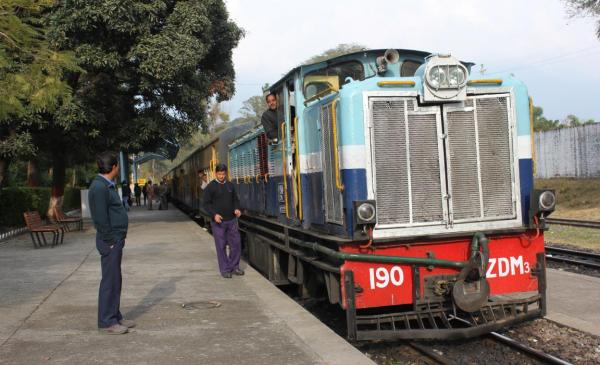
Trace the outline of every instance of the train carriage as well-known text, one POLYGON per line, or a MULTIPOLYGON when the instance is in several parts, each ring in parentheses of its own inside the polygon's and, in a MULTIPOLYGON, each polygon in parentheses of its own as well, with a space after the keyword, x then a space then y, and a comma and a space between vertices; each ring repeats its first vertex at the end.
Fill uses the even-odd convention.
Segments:
POLYGON ((532 133, 531 102, 525 86, 509 74, 493 79, 478 79, 469 74, 472 63, 462 62, 451 56, 417 51, 392 49, 363 51, 295 68, 268 89, 278 98, 278 144, 268 143, 263 126, 257 126, 227 142, 227 158, 229 178, 236 184, 245 213, 240 220, 249 262, 277 285, 295 284, 304 295, 323 296, 347 310, 348 336, 353 339, 401 338, 459 338, 477 335, 545 314, 545 269, 543 231, 546 217, 555 209, 553 191, 533 191, 532 133))

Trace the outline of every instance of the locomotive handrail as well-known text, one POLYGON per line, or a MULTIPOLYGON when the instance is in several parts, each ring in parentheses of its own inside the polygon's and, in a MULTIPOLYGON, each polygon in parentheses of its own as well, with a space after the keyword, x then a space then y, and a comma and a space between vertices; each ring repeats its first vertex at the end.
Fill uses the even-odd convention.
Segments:
POLYGON ((328 88, 324 90, 305 100, 304 103, 305 107, 309 103, 315 100, 317 100, 321 98, 326 95, 331 94, 329 93, 333 92, 337 93, 338 91, 331 87, 328 87, 328 88))
POLYGON ((294 133, 295 149, 296 155, 296 183, 297 187, 298 209, 298 217, 301 221, 303 219, 302 200, 301 178, 300 171, 300 158, 298 138, 298 126, 297 117, 294 117, 294 126, 295 124, 294 133))
POLYGON ((381 81, 377 82, 378 87, 391 86, 415 86, 415 81, 409 80, 391 80, 387 81, 381 81))
POLYGON ((339 151, 337 135, 337 117, 336 108, 338 100, 337 99, 332 102, 332 122, 333 136, 334 142, 333 140, 334 152, 334 161, 336 184, 336 188, 341 191, 345 190, 344 189, 344 185, 342 184, 339 169, 340 171, 339 162, 339 151))
MULTIPOLYGON (((445 267, 459 269, 465 268, 470 261, 456 261, 440 259, 416 257, 382 255, 340 252, 329 248, 317 242, 312 242, 304 241, 294 237, 287 236, 284 234, 265 227, 247 222, 243 224, 256 230, 265 232, 282 240, 289 240, 290 243, 313 250, 332 258, 340 260, 367 262, 375 262, 391 264, 411 264, 423 266, 445 267)), ((481 233, 476 233, 473 238, 471 245, 471 252, 478 250, 479 248, 487 245, 485 241, 486 237, 481 233)))
POLYGON ((286 217, 289 218, 287 188, 286 161, 285 157, 286 151, 285 128, 285 122, 281 122, 282 139, 281 137, 282 143, 281 141, 282 147, 282 163, 283 183, 284 191, 285 211, 286 217))
POLYGON ((503 81, 502 79, 477 79, 473 80, 469 80, 467 83, 468 85, 479 84, 496 84, 500 85, 504 82, 503 81))

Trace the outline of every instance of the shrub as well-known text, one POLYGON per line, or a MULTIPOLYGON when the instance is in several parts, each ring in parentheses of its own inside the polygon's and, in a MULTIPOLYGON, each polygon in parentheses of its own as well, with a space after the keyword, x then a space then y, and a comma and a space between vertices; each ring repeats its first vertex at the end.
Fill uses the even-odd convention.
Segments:
MULTIPOLYGON (((41 216, 45 218, 50 198, 51 188, 45 187, 38 187, 34 188, 28 187, 8 187, 0 190, 0 227, 19 227, 24 226, 23 216, 23 212, 37 210, 41 216)), ((63 204, 63 211, 67 211, 80 208, 80 190, 76 188, 65 188, 63 204)))

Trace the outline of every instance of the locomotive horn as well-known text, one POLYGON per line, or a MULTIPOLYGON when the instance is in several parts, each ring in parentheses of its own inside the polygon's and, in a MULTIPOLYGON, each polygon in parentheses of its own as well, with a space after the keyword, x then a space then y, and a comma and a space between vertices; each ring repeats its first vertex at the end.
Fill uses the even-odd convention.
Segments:
POLYGON ((384 54, 384 58, 388 64, 394 64, 398 62, 400 58, 399 52, 397 50, 393 49, 387 49, 384 54))

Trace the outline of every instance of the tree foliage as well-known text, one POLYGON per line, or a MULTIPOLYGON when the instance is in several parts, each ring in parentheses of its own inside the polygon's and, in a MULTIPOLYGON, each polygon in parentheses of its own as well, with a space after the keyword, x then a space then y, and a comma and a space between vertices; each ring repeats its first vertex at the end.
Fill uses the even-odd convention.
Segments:
POLYGON ((43 128, 46 121, 39 115, 55 113, 71 100, 71 88, 62 78, 64 72, 69 71, 74 72, 82 70, 76 65, 73 53, 67 50, 58 52, 46 39, 46 30, 43 23, 44 14, 53 4, 54 0, 3 0, 0 4, 0 159, 13 159, 32 155, 36 150, 30 130, 43 128))
POLYGON ((181 0, 140 1, 128 0, 102 0, 98 1, 72 0, 56 6, 50 18, 52 42, 62 49, 73 49, 85 73, 73 73, 68 77, 79 107, 63 117, 86 119, 85 136, 100 148, 122 149, 130 151, 151 150, 159 146, 165 140, 175 142, 192 134, 200 127, 206 127, 208 102, 213 96, 219 101, 230 99, 234 91, 234 73, 231 55, 243 32, 229 19, 224 3, 220 0, 189 1, 181 0))
POLYGON ((266 111, 267 107, 264 97, 260 95, 255 95, 244 101, 241 109, 240 110, 241 118, 240 123, 250 122, 254 122, 255 124, 259 124, 263 113, 266 111))
POLYGON ((566 4, 568 13, 572 17, 580 16, 587 17, 591 17, 598 18, 597 23, 596 31, 596 35, 600 40, 600 0, 563 0, 566 4))
POLYGON ((566 117, 563 121, 557 120, 552 120, 548 119, 543 116, 543 108, 534 105, 533 115, 534 119, 534 131, 546 131, 564 128, 569 127, 575 127, 579 126, 592 124, 596 123, 594 119, 590 119, 583 121, 576 116, 571 114, 566 117))
POLYGON ((353 43, 348 44, 340 44, 333 48, 327 50, 304 61, 303 64, 310 64, 319 62, 335 57, 360 51, 366 50, 368 48, 365 46, 353 43))

